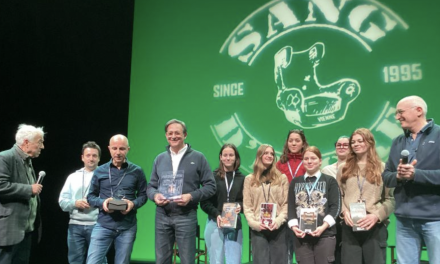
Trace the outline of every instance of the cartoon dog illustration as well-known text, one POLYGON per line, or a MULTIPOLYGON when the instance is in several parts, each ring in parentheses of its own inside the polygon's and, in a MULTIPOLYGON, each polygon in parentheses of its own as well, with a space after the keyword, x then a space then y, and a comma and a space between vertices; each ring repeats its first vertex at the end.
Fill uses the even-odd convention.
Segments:
POLYGON ((275 64, 275 82, 278 88, 276 103, 279 109, 283 111, 288 121, 303 128, 313 128, 329 124, 343 120, 348 109, 349 104, 355 100, 360 93, 361 88, 358 82, 353 79, 345 78, 326 85, 321 84, 318 79, 317 70, 319 64, 325 53, 325 45, 318 41, 306 50, 299 51, 295 52, 292 46, 286 46, 279 50, 274 56, 275 64))

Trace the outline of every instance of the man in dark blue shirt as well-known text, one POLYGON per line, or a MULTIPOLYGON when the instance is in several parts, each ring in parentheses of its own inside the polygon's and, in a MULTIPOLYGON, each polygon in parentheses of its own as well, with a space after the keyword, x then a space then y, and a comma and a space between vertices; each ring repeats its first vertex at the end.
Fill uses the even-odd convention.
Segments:
POLYGON ((136 217, 137 209, 143 206, 147 202, 146 191, 147 182, 142 168, 128 161, 126 156, 130 148, 126 137, 122 135, 115 135, 110 140, 109 149, 112 159, 107 163, 100 166, 96 169, 92 178, 90 189, 87 199, 91 207, 95 207, 99 208, 99 214, 97 223, 93 230, 87 260, 87 264, 93 264, 102 263, 110 246, 114 242, 116 254, 115 259, 115 263, 122 264, 129 264, 137 229, 137 221, 136 217), (126 202, 127 206, 126 210, 116 211, 109 209, 109 202, 114 199, 120 199, 126 202))

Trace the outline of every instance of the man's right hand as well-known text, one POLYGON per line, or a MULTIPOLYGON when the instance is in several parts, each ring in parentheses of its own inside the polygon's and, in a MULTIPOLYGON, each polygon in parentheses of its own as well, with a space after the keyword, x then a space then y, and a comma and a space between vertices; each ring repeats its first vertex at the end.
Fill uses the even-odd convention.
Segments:
POLYGON ((402 160, 400 158, 399 164, 397 168, 397 176, 396 176, 398 180, 412 180, 414 179, 415 167, 417 163, 417 161, 416 159, 414 160, 410 163, 406 164, 402 164, 402 160))
POLYGON ((103 203, 103 210, 108 213, 112 213, 115 211, 113 210, 109 210, 108 208, 108 204, 110 200, 113 200, 113 198, 107 198, 103 203))
POLYGON ((41 193, 42 189, 43 186, 40 184, 34 183, 36 184, 32 184, 32 195, 39 195, 41 193))
POLYGON ((163 206, 169 203, 170 201, 165 198, 161 193, 156 193, 154 196, 154 200, 158 207, 159 206, 163 206))
POLYGON ((86 209, 90 208, 90 206, 86 200, 84 199, 79 199, 81 200, 76 200, 75 203, 75 207, 79 209, 86 209))

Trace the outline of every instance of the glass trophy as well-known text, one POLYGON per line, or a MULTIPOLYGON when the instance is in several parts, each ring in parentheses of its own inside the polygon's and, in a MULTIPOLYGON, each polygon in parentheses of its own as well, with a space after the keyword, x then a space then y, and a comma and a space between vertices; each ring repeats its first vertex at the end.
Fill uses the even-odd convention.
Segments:
POLYGON ((122 211, 127 209, 127 202, 121 199, 125 198, 125 193, 124 189, 120 189, 115 192, 113 199, 109 201, 108 205, 108 209, 111 210, 122 211))
POLYGON ((353 223, 353 231, 357 232, 358 231, 367 231, 367 229, 365 228, 363 228, 358 225, 358 221, 366 217, 366 206, 365 202, 359 202, 355 203, 350 203, 350 212, 353 223))
POLYGON ((168 200, 172 201, 181 198, 182 194, 184 175, 184 171, 182 170, 178 170, 175 175, 173 171, 169 171, 165 172, 160 176, 160 182, 158 191, 168 200))
POLYGON ((115 197, 114 198, 121 200, 125 198, 125 190, 123 189, 118 189, 115 194, 115 197))
POLYGON ((299 225, 300 225, 299 229, 306 233, 310 233, 316 230, 317 228, 317 216, 318 214, 316 208, 300 208, 300 221, 299 225))

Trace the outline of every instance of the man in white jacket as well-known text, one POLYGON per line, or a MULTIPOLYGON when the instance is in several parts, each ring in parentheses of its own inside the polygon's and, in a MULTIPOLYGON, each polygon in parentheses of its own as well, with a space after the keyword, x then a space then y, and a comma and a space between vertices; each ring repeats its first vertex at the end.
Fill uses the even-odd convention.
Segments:
POLYGON ((89 206, 86 198, 89 191, 90 184, 94 171, 97 167, 100 160, 101 150, 99 146, 94 141, 89 141, 83 145, 81 158, 84 164, 84 167, 69 175, 59 196, 59 204, 62 210, 70 213, 70 218, 68 232, 68 260, 70 264, 84 264, 87 257, 87 250, 89 246, 91 234, 99 213, 98 209, 89 206))

